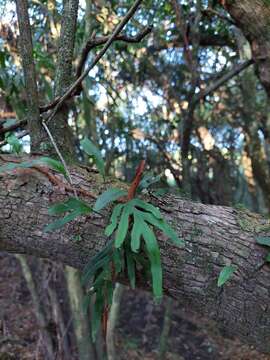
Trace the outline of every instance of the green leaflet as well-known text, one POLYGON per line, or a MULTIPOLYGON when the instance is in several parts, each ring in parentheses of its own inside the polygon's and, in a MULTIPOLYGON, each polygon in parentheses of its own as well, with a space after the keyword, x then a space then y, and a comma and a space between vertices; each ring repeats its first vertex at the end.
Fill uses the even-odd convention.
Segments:
POLYGON ((62 214, 68 211, 69 209, 68 204, 67 206, 66 202, 60 202, 62 203, 58 203, 49 207, 48 212, 49 215, 57 215, 62 214))
POLYGON ((141 208, 148 212, 152 213, 157 219, 162 219, 162 216, 158 208, 157 208, 151 204, 145 202, 145 201, 136 198, 136 199, 131 200, 130 203, 134 206, 141 208))
POLYGON ((119 216, 120 216, 121 211, 124 206, 123 204, 119 204, 114 207, 110 220, 112 222, 106 227, 105 231, 105 235, 107 236, 111 236, 112 232, 113 233, 117 226, 119 216))
POLYGON ((105 282, 108 278, 108 269, 105 269, 103 270, 97 275, 93 284, 93 288, 98 289, 98 288, 103 286, 105 282))
POLYGON ((46 226, 44 230, 45 232, 57 230, 63 226, 67 223, 73 220, 77 217, 81 215, 84 215, 92 212, 92 208, 84 202, 79 199, 73 198, 71 198, 66 201, 65 202, 56 204, 49 208, 49 214, 52 215, 61 214, 68 211, 71 211, 71 213, 62 218, 57 220, 50 224, 46 226))
POLYGON ((120 249, 115 249, 113 253, 113 261, 115 269, 116 274, 118 274, 122 271, 124 270, 124 265, 122 261, 122 254, 120 249))
POLYGON ((113 252, 113 240, 110 240, 102 250, 100 251, 93 257, 91 259, 85 266, 83 270, 82 279, 82 284, 84 285, 91 281, 93 276, 95 273, 93 275, 93 271, 95 271, 101 267, 105 264, 109 263, 111 256, 113 252))
POLYGON ((136 265, 135 261, 134 260, 132 252, 130 250, 126 249, 126 257, 127 269, 129 281, 132 289, 135 289, 136 277, 135 273, 136 265))
POLYGON ((44 230, 46 232, 53 231, 58 229, 62 227, 67 223, 73 220, 77 217, 83 214, 81 212, 80 210, 76 210, 62 218, 57 220, 52 223, 47 225, 44 230))
MULTIPOLYGON (((99 251, 96 255, 92 257, 90 262, 88 264, 92 262, 95 262, 108 255, 113 252, 113 240, 110 240, 105 246, 102 250, 99 251)), ((86 270, 87 265, 86 265, 83 271, 84 273, 86 270)))
POLYGON ((150 214, 146 213, 143 213, 142 215, 145 220, 152 225, 157 227, 165 233, 172 241, 175 245, 180 246, 184 246, 185 244, 183 239, 178 238, 177 234, 175 232, 170 226, 164 219, 157 219, 150 214))
POLYGON ((161 265, 160 254, 158 244, 154 233, 151 228, 147 225, 145 224, 143 231, 143 236, 148 254, 151 266, 152 281, 153 293, 155 297, 155 298, 160 299, 162 296, 162 269, 161 265))
POLYGON ((89 156, 93 157, 93 159, 100 173, 104 178, 105 174, 105 165, 100 151, 88 138, 84 138, 81 142, 81 145, 83 149, 89 156))
MULTIPOLYGON (((84 284, 90 283, 94 280, 92 288, 96 296, 92 333, 94 339, 97 330, 100 325, 101 313, 105 305, 111 304, 112 299, 114 278, 112 277, 112 273, 119 274, 126 271, 131 287, 135 289, 136 281, 136 268, 147 279, 152 278, 152 286, 155 299, 161 299, 163 290, 162 285, 162 270, 160 254, 158 243, 152 227, 156 227, 161 230, 177 245, 183 245, 183 240, 179 239, 176 233, 163 218, 158 208, 139 199, 133 199, 125 204, 117 204, 113 209, 110 220, 110 224, 105 228, 105 235, 110 236, 115 232, 114 240, 112 239, 101 252, 96 255, 86 266, 84 270, 82 280, 84 284), (141 244, 141 237, 145 240, 141 244), (103 303, 101 297, 101 293, 103 297, 103 303)), ((95 205, 95 210, 101 210, 109 203, 121 197, 127 195, 125 191, 118 189, 109 189, 99 197, 95 205)), ((54 207, 51 211, 55 213, 60 213, 66 211, 67 207, 71 207, 75 204, 71 201, 70 203, 58 204, 58 207, 54 207)))
POLYGON ((131 233, 131 247, 132 251, 136 253, 140 248, 140 240, 142 233, 144 222, 140 213, 138 210, 134 210, 133 215, 133 225, 131 233))
POLYGON ((266 262, 270 262, 270 253, 269 253, 266 258, 266 262))
POLYGON ((82 200, 72 197, 67 200, 67 201, 59 203, 56 204, 50 207, 48 211, 49 215, 54 215, 61 214, 68 211, 77 210, 81 211, 82 214, 90 213, 92 210, 92 208, 82 200))
POLYGON ((270 246, 270 237, 265 237, 259 236, 261 237, 256 238, 256 242, 261 245, 268 246, 270 246))
POLYGON ((12 133, 8 133, 6 137, 5 135, 5 138, 7 142, 11 147, 12 151, 18 154, 22 151, 22 145, 18 138, 12 133))
POLYGON ((132 208, 130 203, 127 203, 124 207, 121 215, 118 227, 116 232, 115 239, 115 247, 117 248, 121 247, 126 237, 129 225, 129 217, 132 211, 132 208))
POLYGON ((99 211, 105 207, 110 203, 128 194, 127 193, 127 192, 123 190, 114 188, 111 188, 101 194, 96 201, 96 202, 93 209, 95 210, 93 211, 99 211))
POLYGON ((103 257, 95 262, 91 262, 87 267, 87 270, 83 273, 81 282, 82 282, 83 285, 88 283, 95 275, 97 271, 103 268, 107 268, 106 267, 110 262, 110 257, 103 257))
POLYGON ((41 157, 41 158, 29 161, 27 161, 20 163, 9 163, 0 167, 0 173, 11 171, 15 169, 22 168, 30 168, 36 166, 47 166, 52 169, 66 176, 66 172, 64 167, 61 162, 57 161, 57 160, 46 157, 41 157))
POLYGON ((98 287, 96 292, 96 296, 93 308, 92 315, 91 323, 92 325, 92 338, 94 342, 96 340, 96 336, 100 326, 101 322, 102 315, 105 302, 104 303, 105 298, 103 294, 103 289, 102 287, 98 287))
POLYGON ((62 163, 54 159, 47 157, 43 157, 38 160, 37 159, 37 164, 40 165, 46 165, 50 168, 58 172, 64 174, 62 175, 66 176, 66 171, 62 163))
POLYGON ((99 256, 94 257, 85 267, 83 271, 82 280, 82 284, 87 284, 95 275, 98 270, 105 267, 109 264, 111 260, 112 244, 110 243, 107 248, 106 248, 101 251, 102 255, 100 253, 96 254, 99 256))
POLYGON ((155 176, 151 173, 149 173, 145 175, 141 181, 138 188, 140 191, 147 188, 156 183, 159 182, 162 176, 162 174, 155 176))
POLYGON ((232 276, 235 271, 236 271, 237 267, 233 265, 228 265, 230 266, 225 266, 221 271, 218 278, 218 287, 220 287, 224 285, 232 276))

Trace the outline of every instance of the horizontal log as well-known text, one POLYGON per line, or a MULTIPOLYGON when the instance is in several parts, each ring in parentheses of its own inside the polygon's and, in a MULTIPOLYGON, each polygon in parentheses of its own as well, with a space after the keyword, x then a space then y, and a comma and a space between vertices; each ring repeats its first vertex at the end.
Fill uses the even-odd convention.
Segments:
MULTIPOLYGON (((173 246, 163 234, 157 233, 161 250, 164 274, 164 288, 167 293, 178 300, 181 305, 215 320, 224 331, 254 345, 262 351, 270 352, 270 320, 269 291, 270 267, 264 261, 268 250, 256 243, 256 236, 270 234, 270 224, 268 220, 256 214, 227 207, 205 205, 188 201, 174 195, 168 195, 159 200, 152 200, 161 210, 164 216, 186 243, 183 249, 173 246), (221 288, 217 288, 217 278, 222 268, 229 263, 236 265, 237 269, 230 281, 221 288)), ((21 169, 9 174, 0 175, 0 251, 23 253, 48 258, 82 269, 86 262, 102 248, 106 242, 104 228, 108 220, 108 213, 85 216, 73 221, 60 230, 52 233, 44 233, 44 227, 53 219, 47 214, 48 206, 65 199, 71 194, 63 179, 58 178, 52 171, 33 169, 21 169), (79 241, 77 235, 81 235, 79 241)), ((72 167, 71 172, 75 186, 84 200, 92 204, 95 196, 109 187, 125 187, 126 185, 114 179, 102 180, 97 173, 84 167, 72 167)), ((0 156, 0 165, 7 161, 8 157, 0 156)), ((150 284, 139 284, 147 288, 150 284)))

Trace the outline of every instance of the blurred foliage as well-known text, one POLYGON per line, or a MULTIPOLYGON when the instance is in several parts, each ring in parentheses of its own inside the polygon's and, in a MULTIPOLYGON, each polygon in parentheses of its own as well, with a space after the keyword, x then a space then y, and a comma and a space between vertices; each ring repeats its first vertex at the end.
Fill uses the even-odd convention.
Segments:
MULTIPOLYGON (((161 186, 180 188, 193 199, 206 203, 232 205, 239 202, 256 211, 267 212, 270 205, 265 184, 261 178, 268 175, 270 158, 268 100, 251 66, 193 105, 196 96, 238 63, 249 58, 248 44, 223 9, 212 1, 166 1, 150 0, 144 2, 140 9, 124 30, 125 34, 133 36, 145 26, 153 24, 153 32, 139 43, 129 44, 120 41, 116 42, 84 81, 82 94, 76 97, 70 109, 69 121, 79 144, 81 139, 88 137, 102 149, 105 161, 105 172, 129 181, 133 178, 136 166, 142 158, 146 158, 149 169, 155 174, 162 173, 161 186), (187 154, 183 155, 182 146, 185 135, 183 130, 190 120, 192 124, 187 154), (184 155, 188 163, 188 177, 183 176, 184 155), (180 20, 175 8, 179 4, 180 20)), ((34 0, 29 2, 36 65, 41 105, 53 100, 54 77, 61 18, 61 1, 34 0)), ((18 120, 26 116, 25 97, 20 60, 18 54, 18 28, 13 5, 3 0, 0 6, 0 107, 5 112, 15 112, 18 120)), ((129 0, 115 1, 93 1, 87 0, 80 3, 74 60, 74 75, 83 46, 93 35, 97 37, 109 34, 133 2, 129 0)), ((88 56, 89 61, 101 47, 92 50, 88 56)), ((5 152, 11 147, 2 147, 5 152)))

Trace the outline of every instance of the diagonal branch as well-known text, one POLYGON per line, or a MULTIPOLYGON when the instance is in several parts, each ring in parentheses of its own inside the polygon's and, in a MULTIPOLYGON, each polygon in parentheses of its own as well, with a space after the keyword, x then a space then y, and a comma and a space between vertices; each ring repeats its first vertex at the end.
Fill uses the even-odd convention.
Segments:
MULTIPOLYGON (((96 38, 91 38, 86 44, 82 51, 81 58, 80 58, 76 73, 76 77, 79 78, 82 72, 84 66, 86 62, 89 52, 96 47, 105 44, 109 40, 109 36, 103 36, 96 38)), ((152 31, 152 26, 147 26, 135 36, 129 36, 121 34, 116 37, 113 41, 122 41, 126 43, 138 43, 152 31)), ((58 96, 51 102, 45 105, 40 106, 40 112, 42 113, 54 108, 61 98, 58 96)), ((76 91, 77 96, 81 88, 81 84, 76 91)))
POLYGON ((49 115, 46 120, 48 122, 52 120, 57 112, 66 100, 76 92, 77 87, 81 84, 91 70, 99 61, 104 55, 114 41, 115 38, 120 34, 122 30, 128 22, 133 16, 139 6, 143 0, 136 0, 133 5, 119 24, 115 29, 100 52, 97 55, 90 65, 87 68, 80 76, 68 89, 65 93, 59 100, 55 107, 49 115))
MULTIPOLYGON (((104 36, 96 38, 91 38, 86 44, 82 51, 81 57, 77 68, 77 76, 78 78, 81 74, 89 53, 90 51, 96 47, 104 44, 109 40, 109 36, 104 36)), ((115 37, 113 41, 122 41, 126 43, 137 43, 139 42, 152 31, 153 26, 147 26, 135 36, 128 36, 121 34, 115 37)))
POLYGON ((207 87, 204 91, 203 89, 194 100, 195 104, 199 102, 202 98, 203 99, 211 93, 217 89, 232 78, 240 73, 248 67, 254 63, 253 59, 250 59, 240 64, 238 64, 230 70, 223 76, 215 82, 207 87))

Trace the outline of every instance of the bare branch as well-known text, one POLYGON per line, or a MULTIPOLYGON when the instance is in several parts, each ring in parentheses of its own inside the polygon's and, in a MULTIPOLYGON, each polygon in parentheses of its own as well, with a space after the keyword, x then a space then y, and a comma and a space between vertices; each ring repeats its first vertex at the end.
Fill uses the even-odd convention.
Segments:
MULTIPOLYGON (((108 41, 109 37, 110 36, 102 36, 104 37, 92 38, 86 43, 86 44, 83 50, 82 51, 81 57, 78 65, 76 74, 77 78, 81 75, 84 66, 87 59, 87 57, 90 51, 96 47, 104 44, 108 41)), ((124 35, 119 35, 113 40, 116 41, 122 41, 126 43, 138 43, 152 31, 152 26, 147 26, 146 28, 141 31, 136 35, 131 37, 124 35)), ((56 97, 53 101, 48 104, 39 107, 41 113, 45 112, 51 109, 56 106, 60 99, 60 97, 56 97)), ((81 86, 78 87, 80 88, 76 91, 76 95, 78 94, 81 89, 81 86)))
POLYGON ((59 100, 53 111, 48 115, 47 122, 53 119, 55 115, 64 102, 70 97, 86 77, 91 70, 99 61, 104 55, 114 41, 114 40, 120 33, 127 23, 132 17, 143 0, 136 0, 133 5, 125 16, 119 24, 115 29, 112 34, 109 38, 101 51, 97 55, 93 61, 88 67, 81 75, 68 89, 65 93, 59 100))
POLYGON ((207 87, 204 91, 203 89, 200 94, 195 98, 194 102, 195 104, 199 102, 200 100, 204 98, 217 89, 232 78, 254 63, 253 59, 251 59, 239 64, 238 64, 230 70, 230 71, 215 82, 207 87))
MULTIPOLYGON (((90 51, 96 47, 104 44, 108 41, 110 36, 103 36, 101 37, 95 38, 91 38, 86 44, 82 51, 81 57, 77 68, 77 78, 81 75, 83 68, 87 59, 87 57, 90 51)), ((131 37, 121 34, 115 37, 113 41, 122 41, 126 43, 137 43, 139 42, 152 31, 153 26, 147 26, 141 31, 136 35, 131 37)))

